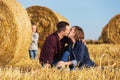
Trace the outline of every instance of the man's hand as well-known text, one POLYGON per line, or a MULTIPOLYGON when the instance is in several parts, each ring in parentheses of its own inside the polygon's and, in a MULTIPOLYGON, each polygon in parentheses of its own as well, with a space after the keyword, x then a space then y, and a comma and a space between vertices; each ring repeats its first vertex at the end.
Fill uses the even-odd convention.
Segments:
POLYGON ((45 68, 50 68, 51 66, 51 65, 47 63, 45 64, 44 65, 45 68))

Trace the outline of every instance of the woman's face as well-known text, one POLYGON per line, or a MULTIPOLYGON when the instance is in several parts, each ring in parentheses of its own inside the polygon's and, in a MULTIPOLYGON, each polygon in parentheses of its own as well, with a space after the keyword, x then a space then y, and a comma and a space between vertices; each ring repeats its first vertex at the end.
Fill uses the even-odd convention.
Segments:
POLYGON ((75 27, 71 28, 71 30, 68 36, 69 38, 74 39, 75 33, 75 27))

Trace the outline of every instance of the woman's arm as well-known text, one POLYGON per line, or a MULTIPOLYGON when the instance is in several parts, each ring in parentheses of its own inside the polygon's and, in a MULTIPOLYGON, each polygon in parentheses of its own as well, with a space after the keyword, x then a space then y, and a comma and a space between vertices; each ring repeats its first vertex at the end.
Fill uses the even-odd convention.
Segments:
POLYGON ((65 66, 66 65, 70 65, 77 66, 77 61, 76 60, 73 60, 65 62, 63 61, 59 61, 57 65, 59 67, 65 66))
POLYGON ((72 60, 64 63, 67 65, 70 65, 77 66, 77 61, 76 60, 72 60))
POLYGON ((76 52, 76 56, 77 62, 83 63, 84 62, 85 50, 85 45, 81 45, 76 52))

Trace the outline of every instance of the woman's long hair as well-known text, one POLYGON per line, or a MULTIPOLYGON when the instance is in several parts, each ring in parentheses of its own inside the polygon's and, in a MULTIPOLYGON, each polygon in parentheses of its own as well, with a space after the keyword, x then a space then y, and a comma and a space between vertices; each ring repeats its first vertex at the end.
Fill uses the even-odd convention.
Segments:
POLYGON ((74 29, 75 33, 75 36, 74 37, 76 41, 78 41, 84 39, 84 32, 82 28, 78 26, 75 26, 71 27, 76 29, 74 29))

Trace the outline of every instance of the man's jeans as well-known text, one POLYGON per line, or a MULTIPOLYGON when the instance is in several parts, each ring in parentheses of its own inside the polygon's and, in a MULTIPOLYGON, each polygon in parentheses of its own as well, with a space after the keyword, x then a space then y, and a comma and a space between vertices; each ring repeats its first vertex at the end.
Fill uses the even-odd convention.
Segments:
POLYGON ((37 50, 29 50, 29 55, 31 59, 36 59, 37 57, 37 50))

